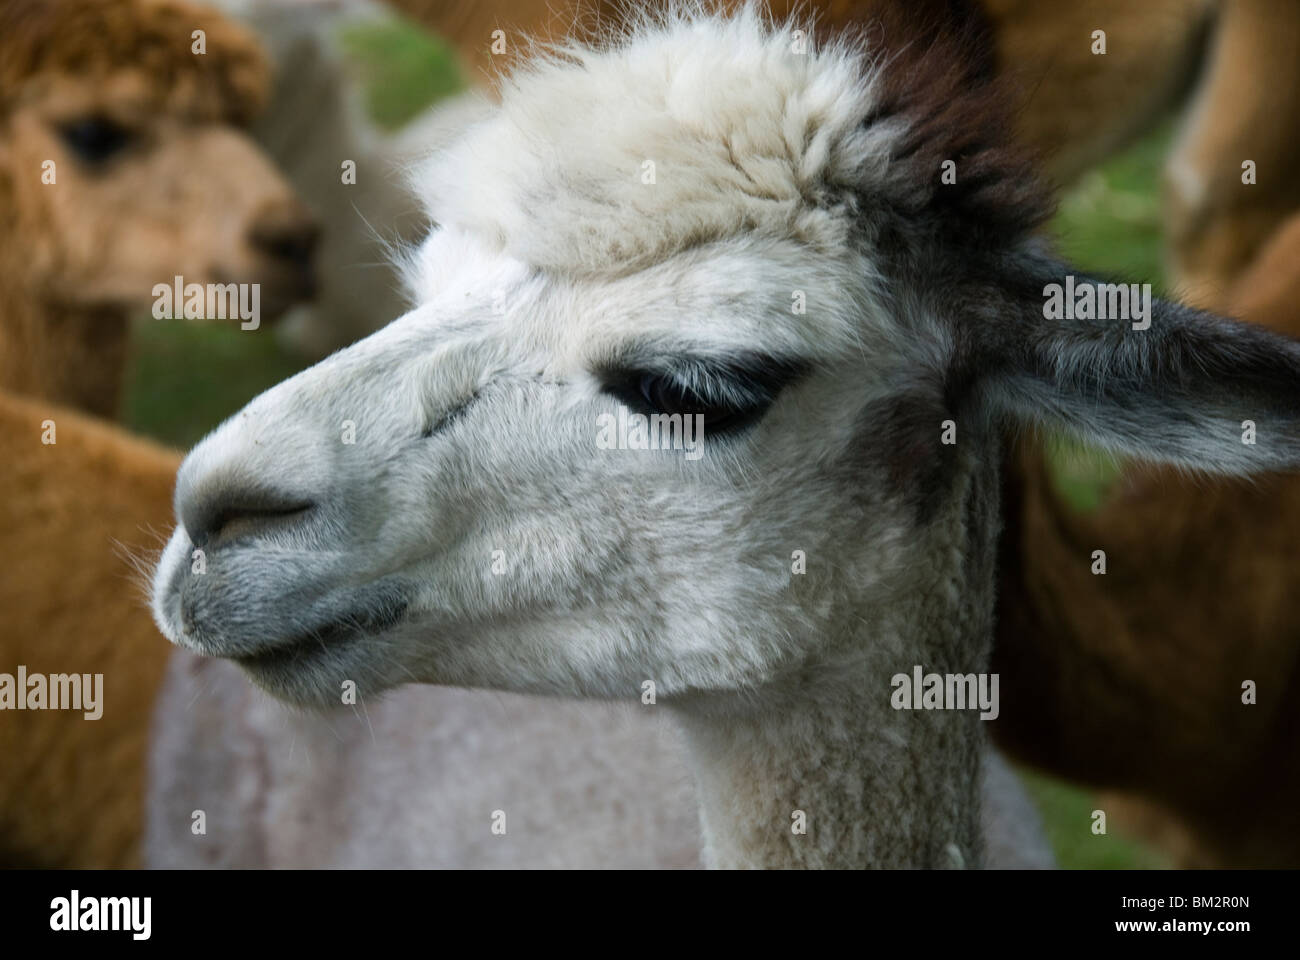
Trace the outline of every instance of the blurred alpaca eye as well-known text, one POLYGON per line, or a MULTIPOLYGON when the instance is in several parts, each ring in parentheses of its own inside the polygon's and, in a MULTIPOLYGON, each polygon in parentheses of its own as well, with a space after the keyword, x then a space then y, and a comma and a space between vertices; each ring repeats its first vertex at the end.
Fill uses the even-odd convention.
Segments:
POLYGON ((70 122, 60 127, 60 135, 69 148, 83 160, 90 163, 101 163, 124 148, 131 138, 130 132, 115 122, 102 117, 89 117, 70 122))

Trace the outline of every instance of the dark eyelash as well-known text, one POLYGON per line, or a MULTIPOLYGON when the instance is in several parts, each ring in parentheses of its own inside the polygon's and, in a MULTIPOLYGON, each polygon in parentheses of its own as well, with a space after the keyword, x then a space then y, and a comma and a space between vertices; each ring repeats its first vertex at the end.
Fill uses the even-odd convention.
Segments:
POLYGON ((610 365, 599 371, 604 391, 622 402, 632 410, 646 414, 679 412, 678 407, 706 413, 706 427, 714 431, 738 429, 753 422, 766 411, 781 390, 806 373, 806 363, 756 354, 721 359, 691 357, 665 358, 641 363, 623 362, 610 365), (647 383, 655 385, 648 392, 647 383))

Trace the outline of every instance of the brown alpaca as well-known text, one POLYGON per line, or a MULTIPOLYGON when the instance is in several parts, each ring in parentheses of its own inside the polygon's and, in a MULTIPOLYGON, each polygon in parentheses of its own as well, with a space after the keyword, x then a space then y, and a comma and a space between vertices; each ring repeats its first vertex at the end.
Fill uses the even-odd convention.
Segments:
MULTIPOLYGON (((1186 865, 1300 867, 1300 733, 1295 715, 1300 685, 1300 477, 1268 474, 1249 483, 1186 477, 1171 469, 1148 467, 1127 469, 1119 491, 1094 515, 1075 514, 1059 503, 1038 452, 1025 447, 1008 489, 1000 598, 1001 619, 992 668, 1001 673, 1002 713, 992 726, 1000 746, 1029 763, 1092 786, 1131 792, 1175 815, 1176 824, 1148 810, 1148 833, 1158 828, 1186 865), (1106 551, 1107 573, 1091 573, 1094 549, 1106 551), (1243 705, 1243 683, 1257 685, 1257 704, 1243 705)), ((1235 287, 1229 300, 1238 316, 1294 336, 1300 333, 1300 220, 1299 215, 1288 222, 1235 287)))
POLYGON ((1015 82, 1025 100, 1019 121, 1019 138, 1045 158, 1047 173, 1063 186, 1148 132, 1164 113, 1177 105, 1202 67, 1202 47, 1219 0, 1149 0, 1137 4, 1124 0, 1086 0, 1065 4, 1041 0, 980 0, 991 22, 999 56, 999 70, 1015 82), (1094 53, 1094 32, 1105 31, 1106 53, 1094 53))
POLYGON ((0 9, 0 319, 0 386, 111 416, 118 400, 127 347, 129 311, 153 301, 153 287, 181 275, 186 283, 260 283, 261 313, 268 319, 311 290, 310 254, 315 229, 308 214, 260 150, 240 129, 259 108, 268 77, 257 43, 241 28, 215 14, 172 0, 12 0, 0 9), (201 31, 206 53, 194 53, 194 31, 201 31))
POLYGON ((7 456, 0 494, 0 528, 7 569, 0 581, 0 670, 13 676, 20 664, 31 674, 103 673, 102 716, 91 721, 75 710, 2 711, 0 724, 0 863, 11 866, 104 868, 138 866, 148 733, 154 698, 170 651, 152 623, 141 591, 120 551, 155 545, 154 532, 166 529, 171 519, 171 493, 179 455, 52 403, 0 393, 0 445, 7 456))

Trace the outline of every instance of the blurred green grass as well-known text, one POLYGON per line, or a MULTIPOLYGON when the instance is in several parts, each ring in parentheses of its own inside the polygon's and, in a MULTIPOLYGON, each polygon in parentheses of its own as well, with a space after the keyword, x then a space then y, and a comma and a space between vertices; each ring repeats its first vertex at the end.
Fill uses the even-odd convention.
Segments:
POLYGON ((1035 772, 1021 769, 1019 773, 1031 797, 1041 813, 1047 838, 1053 849, 1060 867, 1068 869, 1160 869, 1172 866, 1161 854, 1115 831, 1113 825, 1108 822, 1106 835, 1093 835, 1093 809, 1104 809, 1089 792, 1035 772))
POLYGON ((1062 255, 1084 269, 1131 282, 1152 282, 1154 296, 1164 293, 1160 211, 1159 170, 1173 137, 1173 122, 1167 119, 1132 147, 1103 166, 1090 172, 1062 196, 1057 215, 1050 225, 1062 255))
POLYGON ((122 418, 132 429, 183 449, 192 446, 210 430, 270 386, 297 372, 304 364, 280 348, 269 329, 264 326, 255 331, 241 331, 236 324, 194 324, 178 321, 141 318, 133 326, 133 348, 122 418))
POLYGON ((371 119, 384 130, 396 130, 411 120, 431 104, 464 89, 465 85, 456 61, 454 48, 444 41, 425 32, 398 17, 391 21, 359 24, 345 29, 338 38, 364 88, 367 108, 371 119))
MULTIPOLYGON (((184 449, 263 390, 299 370, 304 362, 282 350, 269 326, 246 332, 230 326, 141 319, 137 324, 122 420, 132 429, 184 449)), ((1158 171, 1170 141, 1172 124, 1167 123, 1066 192, 1051 227, 1063 254, 1083 269, 1136 282, 1151 282, 1158 294, 1162 289, 1158 171)), ((429 104, 462 88, 451 47, 398 20, 386 26, 354 29, 341 38, 364 86, 369 109, 380 126, 397 128, 429 104)), ((1158 855, 1116 834, 1093 836, 1091 812, 1097 805, 1090 793, 1038 774, 1023 771, 1027 787, 1040 810, 1060 866, 1071 868, 1150 868, 1165 865, 1158 855)), ((1047 447, 1057 487, 1068 502, 1080 509, 1094 509, 1117 474, 1119 465, 1111 458, 1058 438, 1051 438, 1047 447)))

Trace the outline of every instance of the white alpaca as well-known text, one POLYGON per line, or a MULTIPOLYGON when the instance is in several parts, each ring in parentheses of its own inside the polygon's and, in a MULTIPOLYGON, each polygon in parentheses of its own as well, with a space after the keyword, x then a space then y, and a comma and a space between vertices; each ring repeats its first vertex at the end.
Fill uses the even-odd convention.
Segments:
POLYGON ((291 703, 334 705, 352 683, 366 696, 409 681, 638 703, 646 682, 682 730, 701 813, 704 861, 717 866, 973 866, 986 862, 979 784, 986 737, 975 710, 896 710, 891 679, 914 670, 964 676, 988 669, 1001 431, 1007 420, 1057 422, 1107 446, 1231 473, 1300 463, 1300 347, 1272 335, 1161 302, 1148 330, 1118 320, 1044 319, 1044 288, 1070 272, 1028 235, 1047 209, 1025 170, 1007 153, 976 68, 962 76, 963 42, 889 21, 865 34, 865 54, 845 44, 819 50, 748 11, 733 18, 675 17, 605 49, 572 49, 515 77, 496 109, 421 174, 436 230, 411 264, 419 307, 380 332, 260 396, 191 452, 177 479, 178 526, 156 571, 153 612, 168 638, 192 651, 233 659, 256 683, 291 703), (706 453, 602 449, 598 425, 623 402, 647 413, 703 415, 706 453), (1254 420, 1258 442, 1241 443, 1242 420, 1254 420), (955 161, 956 183, 941 181, 945 160, 955 161))

